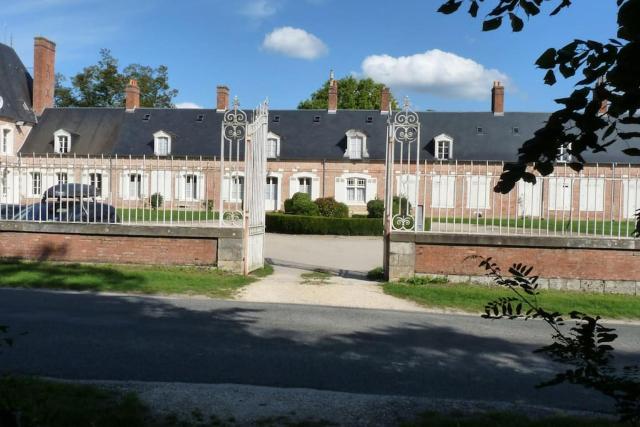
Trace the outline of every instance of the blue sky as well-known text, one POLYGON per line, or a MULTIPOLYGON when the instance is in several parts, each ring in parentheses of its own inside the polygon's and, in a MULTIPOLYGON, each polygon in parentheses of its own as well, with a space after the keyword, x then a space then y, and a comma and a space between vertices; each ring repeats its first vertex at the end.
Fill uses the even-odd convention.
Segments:
POLYGON ((165 63, 169 68, 171 85, 181 91, 175 102, 215 107, 215 85, 226 83, 244 106, 249 108, 268 96, 272 108, 294 108, 327 78, 331 68, 338 78, 347 75, 370 76, 389 84, 398 98, 408 95, 417 108, 444 111, 487 111, 490 107, 489 95, 492 79, 506 80, 506 111, 550 111, 555 108, 552 100, 570 92, 572 82, 561 81, 554 88, 542 84, 543 72, 532 66, 535 60, 547 47, 559 47, 577 37, 604 40, 615 35, 615 0, 595 0, 579 1, 556 17, 540 16, 529 23, 521 34, 512 34, 507 27, 490 33, 481 33, 481 20, 474 20, 465 13, 447 16, 436 13, 440 0, 226 0, 12 0, 4 4, 0 22, 0 40, 6 43, 12 34, 13 44, 27 67, 32 65, 32 40, 34 35, 44 35, 57 43, 57 71, 69 76, 96 62, 100 48, 110 48, 122 65, 137 63, 156 66, 165 63))

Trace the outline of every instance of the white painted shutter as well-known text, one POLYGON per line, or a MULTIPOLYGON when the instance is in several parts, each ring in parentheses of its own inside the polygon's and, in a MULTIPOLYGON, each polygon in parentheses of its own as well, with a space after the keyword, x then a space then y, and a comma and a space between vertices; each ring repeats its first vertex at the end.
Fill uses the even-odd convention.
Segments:
POLYGON ((377 179, 375 178, 369 178, 371 179, 367 179, 366 190, 366 200, 368 203, 368 201, 376 199, 377 195, 377 179))
POLYGON ((541 215, 542 209, 542 185, 529 183, 522 181, 520 181, 518 185, 518 210, 521 215, 537 217, 541 215))
POLYGON ((230 177, 224 177, 222 185, 222 192, 221 190, 222 195, 222 199, 225 201, 229 201, 230 199, 230 188, 231 182, 230 177))
POLYGON ((623 189, 623 195, 624 199, 623 204, 623 214, 625 218, 634 218, 636 210, 640 208, 640 180, 636 179, 626 179, 622 181, 623 189))
POLYGON ((141 172, 142 181, 141 185, 142 183, 141 196, 146 198, 149 194, 149 174, 145 172, 143 172, 142 174, 141 172))
POLYGON ((205 198, 205 175, 202 173, 198 173, 197 175, 196 173, 197 179, 197 190, 198 200, 204 200, 205 198))
POLYGON ((336 201, 345 203, 347 202, 346 189, 346 179, 338 177, 336 177, 335 182, 334 197, 336 201))
POLYGON ((433 176, 432 180, 431 197, 431 207, 436 208, 451 208, 455 207, 455 192, 456 194, 455 184, 456 178, 453 176, 440 175, 438 176, 433 176))
POLYGON ((474 209, 487 209, 491 206, 489 205, 490 185, 490 181, 489 177, 476 175, 474 176, 467 177, 467 208, 474 209))
POLYGON ((604 208, 604 185, 605 183, 604 178, 581 178, 580 183, 580 192, 579 205, 581 211, 602 211, 604 208))
POLYGON ((186 198, 185 191, 186 183, 185 172, 181 172, 177 174, 175 181, 175 190, 176 198, 180 201, 184 201, 186 198))
POLYGON ((120 177, 120 182, 119 189, 120 197, 124 200, 128 200, 129 198, 129 173, 125 172, 123 172, 120 177))
POLYGON ((312 200, 316 200, 319 196, 320 192, 320 179, 315 177, 313 179, 312 177, 311 188, 311 198, 312 200))
POLYGON ((548 182, 549 184, 549 210, 562 210, 566 211, 571 209, 572 199, 572 185, 571 178, 566 178, 549 178, 548 182))
POLYGON ((290 178, 289 189, 289 197, 291 197, 296 193, 299 191, 299 186, 298 179, 294 177, 292 177, 290 178))
POLYGON ((415 175, 402 175, 397 177, 396 178, 397 182, 396 191, 396 195, 406 197, 412 206, 416 206, 416 183, 417 181, 415 175))

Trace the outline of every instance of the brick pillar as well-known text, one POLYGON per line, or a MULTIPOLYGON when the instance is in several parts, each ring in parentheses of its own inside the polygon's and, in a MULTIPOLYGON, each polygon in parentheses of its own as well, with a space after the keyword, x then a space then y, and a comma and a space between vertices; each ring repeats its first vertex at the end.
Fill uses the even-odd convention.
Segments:
POLYGON ((389 114, 390 110, 390 101, 391 97, 390 95, 390 91, 388 87, 383 87, 381 91, 380 110, 382 115, 383 114, 389 114))
POLYGON ((33 79, 33 109, 36 115, 40 116, 45 108, 50 108, 54 106, 55 76, 55 55, 56 45, 51 41, 43 37, 34 37, 34 56, 33 79))
POLYGON ((216 107, 217 111, 221 112, 227 110, 229 106, 229 87, 220 85, 222 86, 217 86, 217 102, 216 107))
POLYGON ((330 74, 328 94, 328 113, 336 113, 338 106, 338 83, 335 79, 333 69, 330 74))
POLYGON ((504 115, 504 88, 499 81, 495 81, 492 90, 492 111, 495 116, 500 116, 504 115))
POLYGON ((138 86, 137 80, 131 79, 125 90, 126 104, 126 110, 134 110, 140 107, 140 90, 138 86))

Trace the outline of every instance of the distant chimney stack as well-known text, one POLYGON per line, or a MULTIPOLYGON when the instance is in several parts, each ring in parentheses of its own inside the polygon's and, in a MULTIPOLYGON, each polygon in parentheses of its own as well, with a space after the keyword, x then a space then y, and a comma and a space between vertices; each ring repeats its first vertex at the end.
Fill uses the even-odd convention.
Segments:
POLYGON ((45 108, 50 108, 54 106, 55 76, 55 53, 56 47, 55 43, 43 37, 34 37, 34 56, 33 79, 33 109, 36 115, 40 116, 45 108))
POLYGON ((125 102, 127 110, 134 110, 140 107, 140 91, 137 80, 131 79, 125 90, 125 96, 126 100, 125 102))
POLYGON ((328 94, 328 113, 333 114, 337 112, 338 104, 338 83, 335 79, 333 70, 331 70, 330 74, 328 94))
POLYGON ((227 110, 229 106, 229 87, 220 85, 222 86, 217 86, 217 104, 216 108, 218 112, 222 112, 227 110))
POLYGON ((499 81, 494 81, 492 91, 492 111, 494 115, 499 116, 504 116, 504 88, 499 81))
POLYGON ((390 112, 390 101, 391 97, 389 88, 385 86, 384 86, 381 91, 380 110, 382 115, 383 114, 389 114, 390 112))

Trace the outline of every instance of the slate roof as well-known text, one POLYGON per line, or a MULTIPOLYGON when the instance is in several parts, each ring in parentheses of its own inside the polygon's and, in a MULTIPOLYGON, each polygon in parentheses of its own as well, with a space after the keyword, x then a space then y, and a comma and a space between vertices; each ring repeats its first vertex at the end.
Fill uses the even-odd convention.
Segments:
MULTIPOLYGON (((91 154, 153 156, 153 133, 162 130, 172 135, 172 154, 176 156, 196 156, 211 157, 220 155, 220 129, 223 115, 212 109, 136 109, 133 113, 121 109, 89 108, 68 108, 64 109, 46 109, 38 125, 33 129, 21 151, 25 153, 53 153, 53 133, 59 129, 65 129, 77 135, 72 141, 71 151, 81 155, 91 154), (202 114, 203 121, 196 120, 202 114)), ((346 148, 346 132, 351 129, 359 130, 367 135, 368 160, 384 161, 385 155, 387 116, 378 111, 358 110, 341 110, 331 115, 325 110, 271 110, 269 114, 269 131, 281 137, 280 160, 348 160, 344 155, 346 148)), ((544 113, 508 112, 499 117, 488 112, 421 112, 421 159, 433 159, 433 137, 445 133, 453 138, 453 159, 481 161, 513 161, 517 159, 518 148, 542 126, 550 114, 544 113)), ((624 155, 620 150, 628 145, 621 141, 604 153, 584 155, 588 162, 605 162, 640 163, 640 159, 624 155)))
POLYGON ((0 43, 0 97, 2 97, 2 106, 0 109, 0 117, 14 121, 24 121, 30 123, 36 123, 35 115, 32 110, 32 78, 16 53, 11 47, 0 43))

